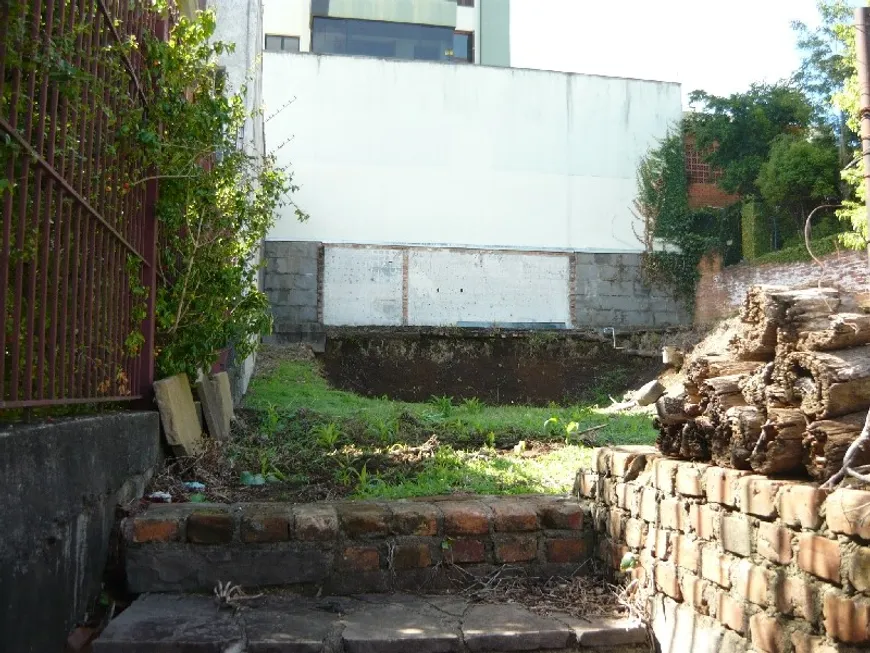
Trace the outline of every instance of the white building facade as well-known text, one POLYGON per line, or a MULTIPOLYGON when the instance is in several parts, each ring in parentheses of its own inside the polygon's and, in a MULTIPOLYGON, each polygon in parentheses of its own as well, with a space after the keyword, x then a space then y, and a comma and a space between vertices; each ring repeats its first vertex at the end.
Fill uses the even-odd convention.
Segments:
POLYGON ((300 224, 289 206, 281 213, 266 242, 265 289, 272 303, 278 340, 295 340, 331 326, 452 326, 520 328, 651 328, 684 323, 688 316, 668 292, 644 284, 637 219, 632 211, 638 162, 682 117, 679 84, 510 68, 510 11, 506 0, 263 0, 262 92, 266 109, 265 144, 291 170, 300 189, 293 199, 311 218, 300 224))

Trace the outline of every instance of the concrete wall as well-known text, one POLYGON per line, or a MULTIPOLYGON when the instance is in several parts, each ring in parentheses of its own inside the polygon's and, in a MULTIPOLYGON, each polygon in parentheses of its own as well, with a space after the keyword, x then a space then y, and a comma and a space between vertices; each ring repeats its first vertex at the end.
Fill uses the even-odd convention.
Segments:
POLYGON ((0 522, 3 531, 0 540, 0 650, 18 653, 62 651, 68 633, 97 597, 108 554, 110 532, 115 522, 115 507, 139 498, 158 461, 159 429, 157 412, 127 412, 33 425, 5 426, 0 432, 0 522))
POLYGON ((367 244, 424 244, 617 252, 643 249, 632 231, 636 167, 642 155, 681 115, 680 87, 675 84, 513 69, 267 52, 264 56, 264 88, 266 105, 273 110, 296 98, 288 108, 266 125, 268 143, 290 142, 277 153, 282 164, 292 165, 301 188, 296 199, 312 219, 299 224, 290 206, 284 209, 268 239, 367 244))
POLYGON ((641 256, 637 254, 596 254, 565 252, 328 244, 322 245, 322 262, 318 257, 321 243, 267 241, 265 288, 272 305, 278 339, 296 339, 292 334, 322 333, 318 326, 448 326, 522 328, 594 328, 613 327, 619 330, 664 327, 688 323, 692 320, 685 308, 668 290, 647 287, 641 276, 641 256))

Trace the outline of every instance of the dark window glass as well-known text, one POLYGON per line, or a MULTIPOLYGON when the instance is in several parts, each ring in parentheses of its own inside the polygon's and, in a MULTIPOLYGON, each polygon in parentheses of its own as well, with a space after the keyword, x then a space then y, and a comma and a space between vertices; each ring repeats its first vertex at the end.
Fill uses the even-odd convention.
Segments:
POLYGON ((313 21, 312 40, 312 52, 322 54, 340 54, 429 61, 447 61, 452 59, 453 39, 453 29, 444 27, 377 21, 315 17, 313 21))
POLYGON ((300 41, 299 37, 278 35, 266 35, 265 40, 265 51, 286 52, 299 52, 300 48, 300 41))
POLYGON ((474 63, 474 37, 473 33, 463 32, 455 32, 453 39, 453 59, 458 63, 474 63))
POLYGON ((463 7, 473 7, 476 5, 475 4, 474 0, 457 0, 457 5, 463 7))

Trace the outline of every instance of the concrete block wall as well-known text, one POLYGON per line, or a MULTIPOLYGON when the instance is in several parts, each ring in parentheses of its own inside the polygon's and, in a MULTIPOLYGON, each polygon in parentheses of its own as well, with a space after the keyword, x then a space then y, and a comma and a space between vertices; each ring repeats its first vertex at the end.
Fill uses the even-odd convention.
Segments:
POLYGON ((613 327, 617 329, 657 328, 684 325, 691 322, 691 317, 683 302, 676 299, 671 289, 647 285, 642 276, 642 253, 574 253, 574 282, 571 295, 574 326, 578 328, 587 327, 613 327))
POLYGON ((690 324, 691 315, 670 289, 648 286, 642 279, 640 253, 605 254, 445 247, 327 244, 312 242, 267 241, 265 248, 266 268, 263 286, 269 297, 275 321, 274 341, 295 341, 322 333, 323 326, 450 326, 501 327, 598 328, 613 327, 619 331, 690 324))
POLYGON ((263 277, 263 288, 270 301, 274 323, 272 336, 267 337, 265 341, 274 343, 293 342, 320 337, 322 333, 322 285, 321 281, 322 259, 322 244, 318 242, 296 241, 265 241, 263 253, 266 263, 263 277))
POLYGON ((599 450, 591 467, 578 475, 576 491, 592 503, 592 524, 598 536, 597 556, 616 570, 626 553, 633 552, 640 565, 629 573, 637 580, 639 595, 650 607, 654 632, 663 653, 707 653, 756 651, 764 653, 830 653, 865 650, 870 646, 870 492, 844 488, 828 494, 809 482, 770 479, 747 472, 663 458, 649 448, 625 447, 599 450))

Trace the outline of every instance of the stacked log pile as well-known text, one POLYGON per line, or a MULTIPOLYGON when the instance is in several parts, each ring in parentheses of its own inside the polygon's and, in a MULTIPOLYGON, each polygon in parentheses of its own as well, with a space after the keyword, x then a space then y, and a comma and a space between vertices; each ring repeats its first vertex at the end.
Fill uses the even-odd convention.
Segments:
POLYGON ((667 455, 771 475, 806 474, 824 482, 840 469, 845 451, 861 431, 870 403, 870 318, 857 298, 832 288, 789 289, 777 286, 761 286, 750 289, 738 318, 727 322, 721 331, 700 344, 686 361, 684 386, 657 401, 658 448, 667 455))

